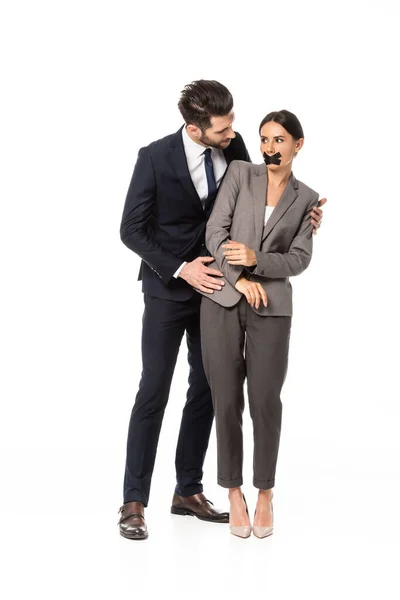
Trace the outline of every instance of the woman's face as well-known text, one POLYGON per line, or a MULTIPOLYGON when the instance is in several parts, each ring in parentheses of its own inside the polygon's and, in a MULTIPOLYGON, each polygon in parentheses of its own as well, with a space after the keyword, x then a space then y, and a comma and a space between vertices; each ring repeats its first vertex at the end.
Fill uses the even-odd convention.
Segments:
POLYGON ((272 156, 278 152, 282 155, 280 165, 270 164, 266 167, 272 171, 277 171, 290 165, 294 157, 303 145, 304 139, 295 140, 286 130, 283 126, 278 123, 272 121, 264 124, 261 130, 260 137, 260 146, 261 154, 267 153, 267 155, 272 156))

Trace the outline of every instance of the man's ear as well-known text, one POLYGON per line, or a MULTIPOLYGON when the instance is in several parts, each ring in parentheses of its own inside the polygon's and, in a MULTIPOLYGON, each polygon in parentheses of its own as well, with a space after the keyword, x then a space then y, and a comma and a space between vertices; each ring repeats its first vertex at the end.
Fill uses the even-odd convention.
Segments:
POLYGON ((187 131, 193 136, 197 138, 200 138, 201 136, 201 132, 200 128, 192 124, 188 124, 186 127, 187 131))

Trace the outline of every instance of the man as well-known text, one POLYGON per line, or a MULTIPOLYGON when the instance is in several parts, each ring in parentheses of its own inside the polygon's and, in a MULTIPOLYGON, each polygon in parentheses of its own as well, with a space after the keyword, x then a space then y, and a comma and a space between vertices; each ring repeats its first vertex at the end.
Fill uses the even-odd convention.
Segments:
MULTIPOLYGON (((241 135, 233 131, 233 99, 228 89, 216 81, 199 80, 187 85, 183 91, 178 106, 186 125, 177 132, 140 149, 125 203, 121 227, 121 240, 142 259, 140 274, 145 306, 143 318, 142 343, 143 371, 129 426, 124 487, 124 505, 120 508, 121 516, 119 523, 121 535, 129 539, 147 539, 148 533, 143 510, 148 504, 151 480, 161 426, 180 345, 185 331, 188 349, 189 385, 180 428, 175 459, 177 482, 170 512, 180 515, 193 515, 203 520, 222 523, 229 522, 229 514, 215 509, 203 493, 202 470, 213 419, 213 410, 210 390, 204 373, 201 352, 199 318, 201 296, 195 289, 210 293, 224 285, 222 273, 207 266, 212 260, 205 247, 205 226, 212 209, 216 193, 231 160, 251 161, 241 135)), ((320 208, 312 213, 314 227, 319 227, 322 216, 320 208)))

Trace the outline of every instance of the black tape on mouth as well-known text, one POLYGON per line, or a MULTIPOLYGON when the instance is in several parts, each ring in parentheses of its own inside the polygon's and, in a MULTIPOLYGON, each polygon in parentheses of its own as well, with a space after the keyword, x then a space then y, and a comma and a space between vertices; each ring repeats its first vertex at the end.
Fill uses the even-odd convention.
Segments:
POLYGON ((263 154, 264 160, 264 161, 266 164, 267 165, 271 164, 280 165, 281 161, 280 159, 282 155, 280 154, 282 153, 278 152, 271 156, 264 152, 263 154))

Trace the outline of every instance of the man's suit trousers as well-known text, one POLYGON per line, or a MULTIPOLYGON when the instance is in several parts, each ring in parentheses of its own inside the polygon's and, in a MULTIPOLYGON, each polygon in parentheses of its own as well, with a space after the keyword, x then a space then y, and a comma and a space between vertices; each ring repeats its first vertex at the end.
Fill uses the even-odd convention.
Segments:
POLYGON ((213 418, 213 410, 210 390, 205 375, 202 362, 200 332, 200 306, 201 296, 197 294, 187 301, 172 301, 144 295, 145 308, 143 318, 142 341, 142 356, 143 366, 140 384, 131 416, 128 435, 126 464, 124 484, 124 502, 139 501, 147 506, 160 431, 164 413, 169 397, 171 383, 181 342, 185 331, 188 349, 189 377, 189 386, 182 416, 176 452, 176 461, 177 493, 185 497, 202 491, 203 464, 208 444, 213 418))

